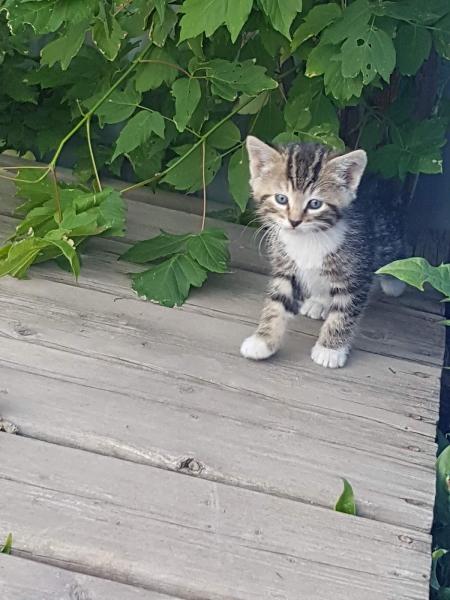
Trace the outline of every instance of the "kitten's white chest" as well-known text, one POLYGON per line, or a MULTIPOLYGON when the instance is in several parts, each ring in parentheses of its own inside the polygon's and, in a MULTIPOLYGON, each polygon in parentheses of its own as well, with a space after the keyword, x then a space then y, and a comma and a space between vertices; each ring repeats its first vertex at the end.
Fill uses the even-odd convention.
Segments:
POLYGON ((345 228, 343 224, 339 223, 334 227, 326 232, 312 233, 303 233, 292 230, 282 230, 280 233, 280 238, 284 245, 285 250, 291 259, 296 263, 300 277, 303 286, 307 288, 308 294, 316 296, 322 296, 328 294, 329 290, 329 283, 321 274, 324 260, 327 255, 336 251, 343 241, 345 234, 345 228))

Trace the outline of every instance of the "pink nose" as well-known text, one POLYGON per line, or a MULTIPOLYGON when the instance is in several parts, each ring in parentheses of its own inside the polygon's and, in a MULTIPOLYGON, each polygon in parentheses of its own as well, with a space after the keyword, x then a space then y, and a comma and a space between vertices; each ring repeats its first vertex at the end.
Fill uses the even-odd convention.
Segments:
POLYGON ((293 228, 296 228, 301 222, 301 220, 295 220, 289 219, 289 221, 293 228))

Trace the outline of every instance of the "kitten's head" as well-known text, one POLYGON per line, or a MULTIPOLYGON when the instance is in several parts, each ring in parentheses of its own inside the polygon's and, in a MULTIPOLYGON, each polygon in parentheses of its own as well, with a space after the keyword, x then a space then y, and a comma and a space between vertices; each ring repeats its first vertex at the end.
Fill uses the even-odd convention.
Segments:
POLYGON ((258 213, 265 225, 277 225, 282 228, 300 233, 324 231, 331 228, 340 220, 343 209, 350 205, 356 196, 357 189, 367 163, 366 153, 360 149, 346 154, 340 155, 319 144, 290 144, 274 148, 249 135, 247 141, 251 177, 250 182, 258 213))

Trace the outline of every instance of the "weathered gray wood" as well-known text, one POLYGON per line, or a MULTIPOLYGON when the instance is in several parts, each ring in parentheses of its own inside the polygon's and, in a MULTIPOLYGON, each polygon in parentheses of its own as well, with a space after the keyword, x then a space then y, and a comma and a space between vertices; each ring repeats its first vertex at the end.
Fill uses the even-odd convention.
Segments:
POLYGON ((426 600, 429 565, 429 536, 397 527, 336 513, 301 503, 179 475, 162 470, 62 447, 56 452, 53 445, 5 434, 1 439, 2 516, 0 536, 6 531, 5 525, 15 532, 15 547, 22 553, 97 575, 148 587, 186 598, 216 600, 246 600, 314 598, 385 600, 426 600))
MULTIPOLYGON (((197 216, 159 206, 152 206, 145 202, 128 199, 127 233, 125 241, 133 242, 151 237, 159 234, 161 229, 175 233, 180 233, 197 230, 199 225, 197 216)), ((210 219, 206 221, 208 226, 224 228, 227 232, 230 239, 231 261, 233 266, 251 272, 268 274, 268 265, 263 252, 259 246, 260 237, 254 228, 241 226, 210 219)), ((427 297, 423 294, 413 291, 397 299, 392 299, 381 296, 382 303, 400 304, 426 312, 442 314, 442 307, 439 303, 439 296, 429 291, 427 297)), ((0 238, 5 234, 9 235, 14 226, 14 221, 9 221, 19 201, 14 196, 14 187, 12 183, 0 179, 0 215, 4 215, 0 219, 0 238)), ((116 246, 122 253, 125 249, 122 240, 116 246)), ((111 245, 115 242, 101 240, 101 244, 106 243, 111 245)), ((69 180, 70 174, 65 170, 64 175, 69 180)))
POLYGON ((13 556, 0 555, 0 596, 5 600, 176 600, 174 596, 169 596, 148 590, 78 573, 13 556))
POLYGON ((4 306, 0 319, 1 350, 3 377, 3 417, 15 423, 24 434, 177 470, 186 458, 193 457, 204 465, 200 476, 331 507, 341 488, 340 476, 348 477, 357 488, 361 515, 427 530, 431 524, 434 474, 434 431, 437 385, 434 368, 371 355, 369 360, 363 356, 356 367, 318 379, 319 371, 303 351, 305 336, 293 334, 295 345, 278 362, 248 363, 239 357, 234 339, 246 325, 211 316, 182 313, 129 298, 114 302, 115 297, 92 290, 69 288, 53 282, 5 280, 0 286, 0 301, 4 306), (285 359, 299 355, 299 369, 285 359), (35 404, 35 393, 43 400, 35 404))
MULTIPOLYGON (((406 304, 385 302, 382 293, 377 293, 361 324, 355 343, 355 347, 366 351, 409 359, 421 363, 442 365, 444 331, 440 316, 409 308, 407 298, 402 301, 406 304)), ((267 282, 267 276, 237 268, 225 276, 210 275, 208 282, 201 290, 193 290, 183 309, 208 314, 217 314, 229 319, 245 320, 256 325, 267 282)), ((137 267, 117 260, 118 255, 126 250, 127 245, 111 240, 99 239, 92 241, 83 258, 82 274, 78 282, 80 286, 104 291, 122 297, 135 297, 127 274, 137 267)), ((70 283, 74 283, 72 275, 63 272, 52 263, 33 269, 33 276, 70 283)), ((290 321, 289 329, 317 337, 321 323, 307 318, 299 317, 290 321)), ((0 236, 10 230, 7 216, 0 220, 0 236)), ((409 294, 418 297, 417 291, 409 294)))

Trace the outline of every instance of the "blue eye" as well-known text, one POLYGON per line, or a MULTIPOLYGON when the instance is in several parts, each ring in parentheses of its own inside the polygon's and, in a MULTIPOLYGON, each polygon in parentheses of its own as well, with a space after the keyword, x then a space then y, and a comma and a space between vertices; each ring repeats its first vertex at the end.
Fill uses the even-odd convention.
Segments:
POLYGON ((288 203, 288 198, 286 195, 282 194, 276 194, 275 197, 276 202, 281 205, 287 205, 288 203))
POLYGON ((316 210, 322 207, 323 203, 323 201, 317 199, 313 199, 309 201, 307 207, 309 209, 316 210))

